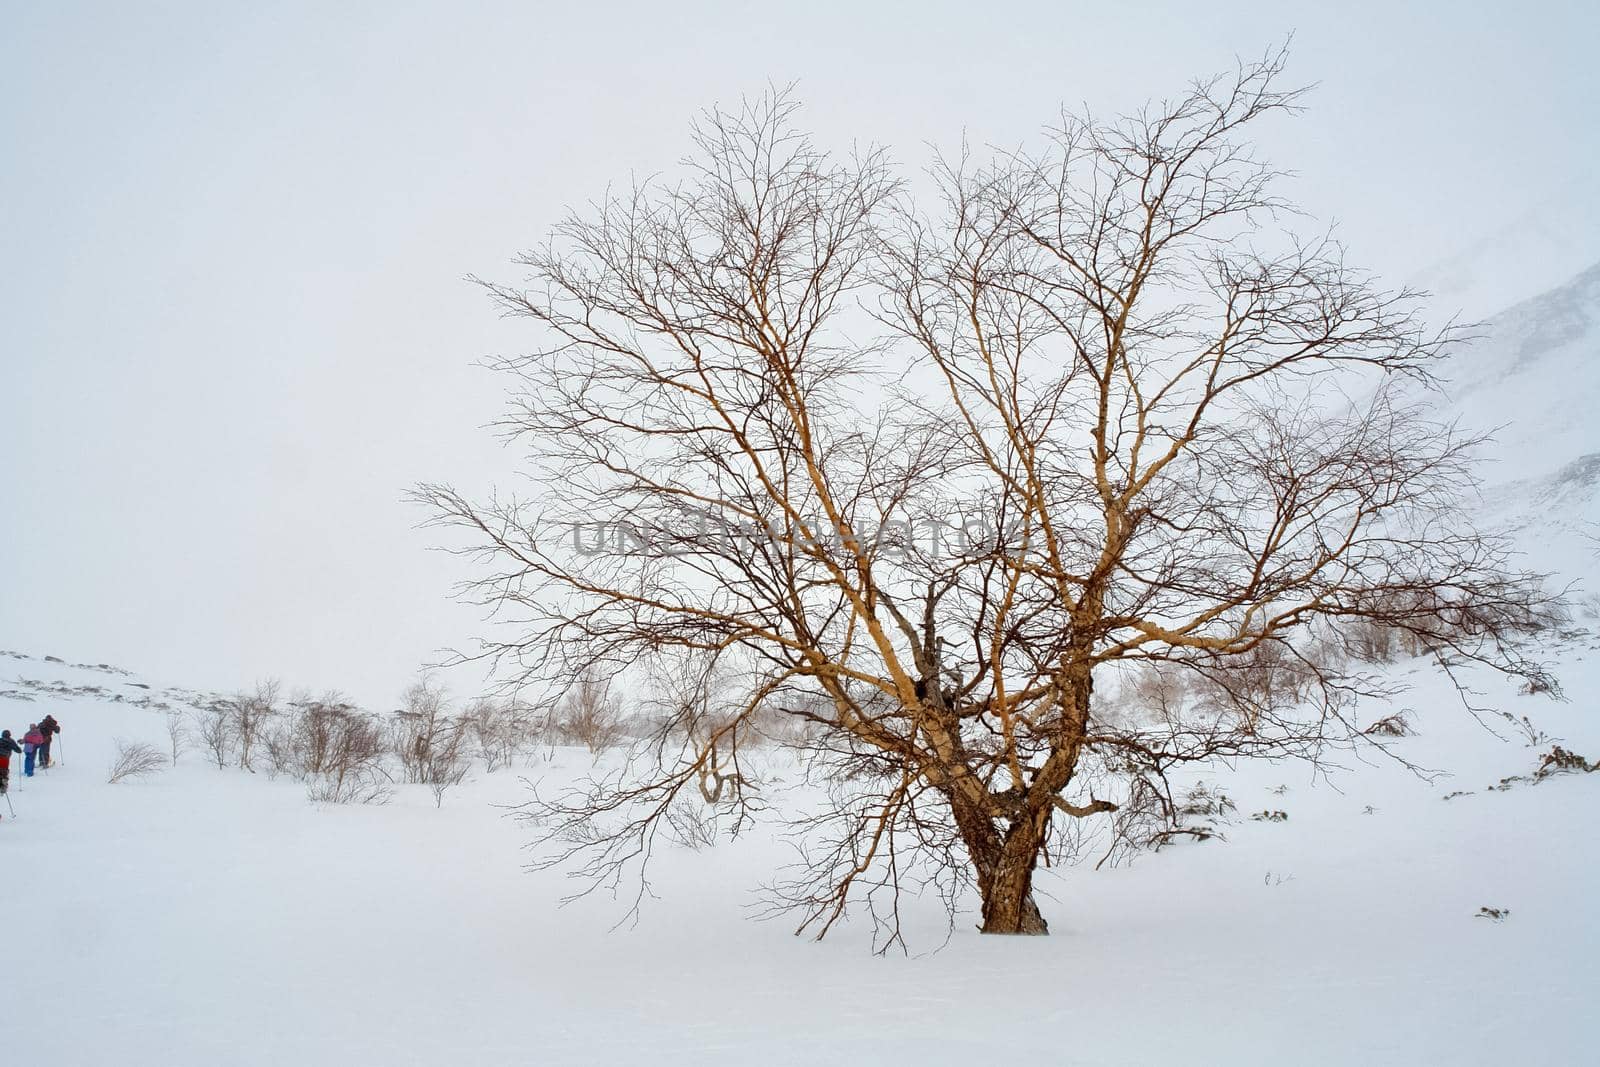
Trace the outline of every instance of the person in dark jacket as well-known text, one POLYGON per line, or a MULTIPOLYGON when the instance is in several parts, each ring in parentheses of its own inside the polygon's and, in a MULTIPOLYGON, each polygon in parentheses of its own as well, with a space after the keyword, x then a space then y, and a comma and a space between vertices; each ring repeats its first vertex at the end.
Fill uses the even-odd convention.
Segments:
POLYGON ((51 757, 51 744, 55 735, 61 733, 61 725, 54 719, 53 714, 47 714, 38 725, 43 741, 39 749, 39 766, 46 768, 52 766, 51 757))
POLYGON ((43 737, 38 728, 37 724, 30 724, 29 729, 23 738, 24 768, 23 772, 25 777, 34 777, 37 748, 43 743, 43 737))
POLYGON ((10 758, 13 753, 21 753, 22 749, 13 738, 10 730, 2 730, 0 734, 0 794, 8 793, 9 781, 10 758))

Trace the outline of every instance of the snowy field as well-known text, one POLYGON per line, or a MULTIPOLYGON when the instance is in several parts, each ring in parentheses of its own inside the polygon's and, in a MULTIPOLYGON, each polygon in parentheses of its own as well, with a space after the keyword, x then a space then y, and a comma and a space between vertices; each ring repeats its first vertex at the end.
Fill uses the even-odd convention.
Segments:
MULTIPOLYGON (((401 786, 387 806, 314 806, 298 782, 207 765, 198 749, 151 779, 106 784, 115 738, 168 745, 163 713, 147 706, 184 679, 146 678, 46 661, 38 648, 0 659, 0 717, 17 735, 49 710, 64 723, 60 766, 24 782, 14 760, 15 816, 0 823, 7 919, 7 1061, 34 1064, 970 1064, 1595 1063, 1600 1017, 1600 774, 1568 774, 1489 790, 1506 777, 1531 775, 1552 743, 1600 759, 1600 601, 1597 597, 1600 461, 1592 420, 1600 335, 1600 272, 1593 271, 1503 316, 1497 338, 1459 358, 1457 415, 1510 423, 1491 452, 1485 520, 1515 533, 1532 565, 1575 585, 1573 618, 1539 650, 1565 688, 1566 701, 1522 694, 1500 677, 1466 674, 1476 703, 1531 722, 1549 737, 1529 739, 1496 713, 1474 718, 1435 666, 1418 658, 1384 668, 1411 688, 1391 703, 1360 708, 1363 723, 1406 709, 1418 730, 1394 751, 1439 774, 1420 778, 1375 751, 1335 753, 1325 776, 1293 763, 1206 767, 1194 775, 1233 800, 1219 840, 1174 846, 1117 869, 1059 868, 1039 872, 1051 937, 980 938, 971 906, 950 931, 937 900, 914 901, 907 915, 911 955, 873 956, 869 930, 846 925, 820 944, 791 936, 792 923, 753 918, 758 888, 787 857, 776 822, 709 849, 665 848, 639 921, 620 925, 629 902, 597 897, 558 907, 574 884, 554 872, 527 872, 529 829, 506 816, 535 778, 549 791, 594 771, 586 750, 554 748, 496 774, 481 767, 437 809, 426 786, 401 786), (1284 811, 1285 821, 1252 821, 1262 811, 1284 811)), ((778 812, 798 783, 781 751, 766 755, 767 799, 778 812)))
MULTIPOLYGON (((818 945, 743 912, 784 853, 772 834, 662 855, 640 922, 613 930, 626 905, 604 898, 557 906, 572 884, 554 873, 524 873, 526 829, 504 816, 527 775, 560 782, 593 770, 587 751, 561 748, 517 769, 475 774, 438 809, 425 786, 401 787, 388 806, 312 806, 296 782, 210 766, 193 750, 158 777, 107 785, 113 736, 167 745, 161 713, 92 696, 4 702, 13 730, 52 709, 66 726, 62 764, 14 790, 17 819, 3 822, 10 938, 9 1005, 51 1005, 48 1025, 14 1027, 7 1050, 24 1063, 971 1063, 1023 1058, 1042 1063, 1410 1063, 1591 1062, 1600 982, 1599 866, 1593 829, 1600 778, 1574 774, 1494 792, 1484 787, 1533 770, 1540 752, 1508 729, 1486 732, 1421 660, 1395 665, 1417 685, 1400 706, 1416 709, 1420 735, 1396 742, 1404 756, 1450 773, 1429 784, 1382 760, 1340 759, 1346 768, 1321 782, 1293 763, 1202 774, 1236 802, 1222 841, 1172 847, 1116 870, 1041 871, 1053 936, 1035 939, 980 938, 964 915, 946 942, 943 913, 931 899, 913 908, 913 956, 873 957, 865 930, 845 928, 818 945), (1475 917, 1484 906, 1511 909, 1503 923, 1475 917), (1249 820, 1259 810, 1285 810, 1282 824, 1249 820)), ((1600 749, 1591 700, 1600 643, 1586 635, 1563 648, 1568 704, 1485 685, 1485 696, 1591 756, 1600 749)), ((6 677, 50 678, 143 696, 123 678, 31 660, 6 660, 6 677)))

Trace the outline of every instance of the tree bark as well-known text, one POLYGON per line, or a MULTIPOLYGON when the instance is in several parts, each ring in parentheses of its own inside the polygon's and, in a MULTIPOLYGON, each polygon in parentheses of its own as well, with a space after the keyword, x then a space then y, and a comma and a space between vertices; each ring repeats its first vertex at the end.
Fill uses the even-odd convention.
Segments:
POLYGON ((1031 885, 1039 848, 1051 814, 1045 812, 1029 813, 1014 821, 1008 830, 984 887, 981 879, 982 917, 981 933, 1044 935, 1048 933, 1048 926, 1033 897, 1031 885))
MULTIPOLYGON (((1062 791, 1073 777, 1085 736, 1093 680, 1086 650, 1082 650, 1064 674, 1065 712, 1062 718, 1062 733, 1051 756, 1040 769, 1009 818, 1003 837, 991 812, 964 805, 956 793, 950 794, 956 821, 975 868, 982 906, 981 933, 1046 935, 1049 928, 1032 895, 1032 877, 1062 791)), ((1098 802, 1081 810, 1084 814, 1109 809, 1098 802)), ((1069 813, 1077 814, 1080 810, 1064 804, 1069 813)))
POLYGON ((982 907, 981 933, 990 933, 1042 935, 1048 933, 1048 925, 1034 901, 1031 889, 1032 877, 1038 850, 1050 818, 1050 812, 1026 813, 1012 820, 1003 837, 990 814, 976 809, 952 796, 951 807, 974 869, 982 907))

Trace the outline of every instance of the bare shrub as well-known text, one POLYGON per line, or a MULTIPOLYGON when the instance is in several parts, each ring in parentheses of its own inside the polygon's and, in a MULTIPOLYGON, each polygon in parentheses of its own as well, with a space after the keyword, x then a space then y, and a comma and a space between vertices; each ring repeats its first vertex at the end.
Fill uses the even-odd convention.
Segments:
POLYGON ((1362 732, 1368 736, 1397 737, 1413 736, 1415 732, 1407 712, 1401 711, 1390 714, 1375 721, 1362 732))
POLYGON ((589 671, 566 693, 556 710, 556 728, 564 741, 584 745, 594 756, 618 744, 627 736, 621 702, 613 695, 610 682, 589 671))
POLYGON ((1323 668, 1309 658, 1307 653, 1283 640, 1267 640, 1256 644, 1249 652, 1189 666, 1189 688, 1199 709, 1224 713, 1235 718, 1247 734, 1256 733, 1265 718, 1302 702, 1324 674, 1323 668))
POLYGON ((307 778, 307 799, 314 803, 341 804, 382 804, 391 799, 393 792, 388 778, 375 769, 363 768, 349 773, 323 772, 307 778))
POLYGON ((119 738, 115 740, 115 754, 110 768, 108 783, 116 783, 132 778, 148 776, 161 770, 167 764, 167 756, 154 746, 140 742, 127 742, 119 738))
POLYGON ((693 851, 698 851, 715 846, 718 833, 718 820, 716 808, 684 796, 674 801, 668 811, 666 818, 670 838, 676 843, 693 851))
POLYGON ((483 697, 472 702, 461 715, 460 722, 476 743, 478 752, 489 772, 511 765, 520 753, 536 744, 542 731, 541 719, 532 708, 515 700, 483 697))
POLYGON ((182 713, 175 709, 169 709, 165 714, 165 722, 169 743, 169 751, 171 763, 176 766, 180 755, 188 740, 188 736, 182 713))
POLYGON ((267 724, 277 712, 277 706, 281 685, 276 679, 258 682, 253 693, 241 693, 232 702, 232 732, 237 745, 238 767, 252 771, 256 744, 267 724))
POLYGON ((443 719, 434 729, 427 743, 425 759, 421 771, 421 781, 428 786, 437 807, 441 807, 443 798, 447 790, 459 785, 465 780, 471 765, 468 744, 469 732, 464 722, 443 719))
POLYGON ((295 712, 288 722, 276 722, 263 730, 259 739, 261 751, 265 758, 268 777, 275 779, 281 774, 300 775, 304 768, 299 759, 300 753, 295 743, 296 734, 295 722, 303 712, 295 712))
POLYGON ((305 699, 295 702, 298 710, 294 718, 288 743, 298 755, 298 777, 305 777, 322 773, 327 770, 337 751, 342 745, 340 738, 348 718, 358 712, 338 691, 330 691, 318 700, 305 699))
POLYGON ((1178 721, 1189 690, 1188 679, 1184 673, 1161 664, 1147 664, 1138 666, 1126 687, 1127 697, 1137 708, 1161 722, 1178 721))
MULTIPOLYGON (((746 707, 746 696, 736 681, 748 667, 740 658, 717 652, 690 652, 654 658, 650 674, 654 695, 645 705, 645 714, 656 718, 655 732, 662 736, 681 734, 690 749, 698 754, 696 765, 697 786, 705 804, 714 805, 737 796, 748 784, 740 760, 740 748, 761 735, 754 723, 754 710, 746 707)), ((758 709, 768 715, 781 715, 775 708, 758 709)))
POLYGON ((321 772, 338 776, 350 774, 361 770, 381 768, 385 753, 381 728, 373 716, 352 712, 342 712, 335 715, 329 737, 329 744, 322 762, 321 772))
POLYGON ((433 749, 430 756, 426 782, 435 800, 436 807, 442 807, 442 801, 446 790, 459 785, 465 780, 471 764, 465 752, 464 733, 461 729, 452 729, 433 749))
MULTIPOLYGON (((1571 623, 1571 606, 1558 599, 1498 596, 1468 597, 1445 582, 1436 586, 1398 590, 1367 597, 1357 611, 1344 620, 1341 631, 1344 651, 1356 661, 1374 664, 1389 664, 1400 656, 1436 654, 1485 637, 1501 642, 1509 638, 1529 639, 1548 632, 1561 630, 1571 623)), ((1559 695, 1559 687, 1547 672, 1536 670, 1524 676, 1523 692, 1559 695)))
POLYGON ((425 676, 403 693, 402 708, 394 712, 389 723, 389 746, 400 762, 404 782, 433 785, 441 778, 454 777, 459 768, 464 775, 462 730, 450 716, 444 691, 425 676))
POLYGON ((1193 818, 1200 817, 1220 818, 1236 810, 1236 804, 1216 787, 1200 783, 1190 789, 1184 800, 1177 809, 1180 816, 1193 818))
POLYGON ((1395 661, 1399 646, 1398 635, 1393 628, 1377 620, 1365 618, 1350 620, 1344 631, 1345 650, 1350 657, 1358 662, 1372 664, 1385 664, 1395 661))
POLYGON ((1125 800, 1113 815, 1109 844, 1096 864, 1097 869, 1108 864, 1118 865, 1145 851, 1158 852, 1171 845, 1186 842, 1202 842, 1224 838, 1223 829, 1237 809, 1232 799, 1215 786, 1202 782, 1193 786, 1180 798, 1174 798, 1163 775, 1143 775, 1133 781, 1125 800))
POLYGON ((1158 776, 1141 776, 1133 781, 1126 797, 1113 815, 1109 845, 1096 864, 1097 869, 1108 864, 1116 865, 1127 861, 1143 850, 1158 851, 1172 843, 1185 840, 1204 841, 1220 835, 1214 829, 1215 817, 1201 816, 1202 822, 1194 826, 1188 826, 1165 781, 1158 776))
POLYGON ((233 746, 233 708, 228 702, 216 701, 195 713, 194 735, 209 758, 220 769, 227 765, 233 746))
POLYGON ((337 803, 383 803, 391 796, 390 779, 383 766, 386 750, 383 731, 376 718, 349 709, 347 705, 318 704, 307 710, 308 726, 316 731, 319 744, 316 768, 305 772, 308 798, 316 802, 337 803))

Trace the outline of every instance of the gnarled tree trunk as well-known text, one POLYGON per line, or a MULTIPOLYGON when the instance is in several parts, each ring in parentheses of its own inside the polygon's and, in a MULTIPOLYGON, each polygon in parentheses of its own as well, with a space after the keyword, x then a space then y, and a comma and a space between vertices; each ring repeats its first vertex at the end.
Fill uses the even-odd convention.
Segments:
POLYGON ((982 907, 981 931, 985 933, 1027 934, 1047 934, 1049 928, 1032 896, 1032 876, 1039 851, 1049 824, 1050 812, 1025 813, 1009 822, 1003 835, 992 816, 952 797, 952 809, 973 866, 982 907))
POLYGON ((1032 877, 1041 845, 1049 824, 1050 811, 1027 814, 1010 825, 982 890, 982 933, 1042 935, 1048 933, 1048 926, 1035 901, 1032 892, 1032 877))

